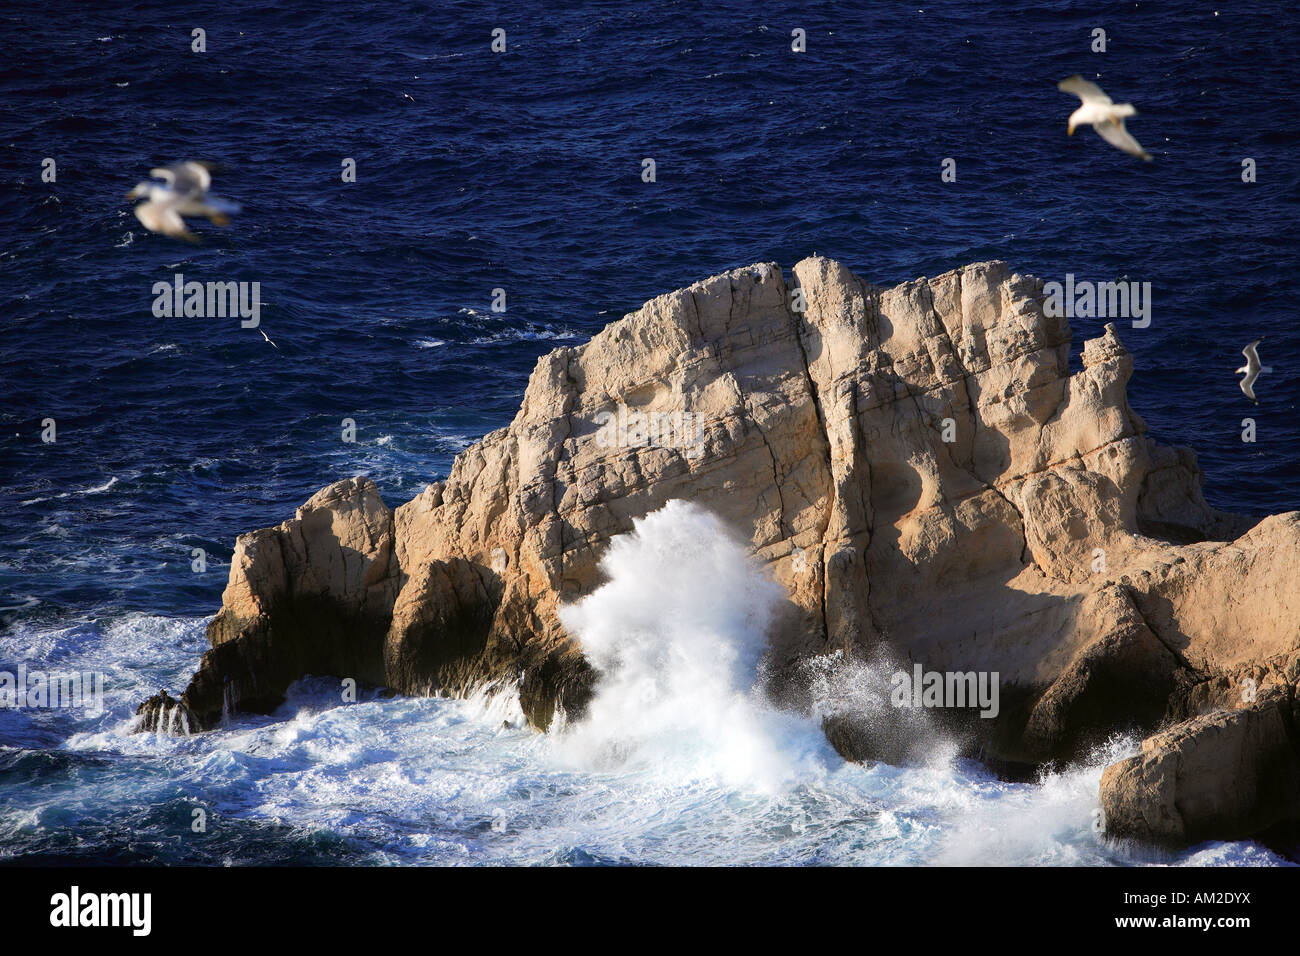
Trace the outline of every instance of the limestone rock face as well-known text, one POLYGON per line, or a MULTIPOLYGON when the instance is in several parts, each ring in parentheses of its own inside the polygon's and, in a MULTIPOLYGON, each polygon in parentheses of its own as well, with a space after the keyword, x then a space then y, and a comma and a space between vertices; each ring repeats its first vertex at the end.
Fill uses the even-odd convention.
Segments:
MULTIPOLYGON (((1044 312, 1042 284, 993 261, 888 288, 873 286, 834 261, 816 257, 798 263, 788 278, 774 263, 734 270, 652 300, 581 345, 540 357, 515 419, 458 456, 448 477, 391 511, 367 479, 339 482, 313 496, 290 522, 239 537, 221 610, 208 628, 211 648, 179 703, 162 696, 140 705, 144 728, 181 707, 191 726, 210 727, 226 711, 272 709, 303 674, 346 676, 406 693, 462 692, 490 680, 517 684, 529 719, 543 730, 561 712, 577 717, 597 678, 555 611, 596 587, 598 561, 611 539, 674 498, 688 498, 721 517, 788 593, 788 605, 770 637, 772 689, 789 707, 809 706, 796 675, 804 662, 835 652, 851 656, 887 651, 933 671, 997 671, 1003 704, 997 719, 968 721, 969 741, 993 759, 1028 764, 1077 756, 1111 733, 1217 712, 1248 671, 1281 686, 1298 637, 1300 514, 1277 515, 1256 525, 1207 506, 1193 452, 1156 445, 1126 399, 1134 362, 1112 326, 1084 344, 1081 369, 1071 374, 1069 324, 1044 312)), ((871 757, 870 742, 852 740, 854 720, 833 720, 835 746, 855 758, 871 757)))
POLYGON ((334 674, 372 683, 384 683, 383 638, 395 590, 390 570, 393 554, 393 515, 369 479, 345 479, 320 491, 299 508, 294 518, 278 526, 238 537, 222 608, 206 630, 212 647, 180 701, 189 712, 190 726, 209 727, 226 711, 268 711, 280 703, 287 685, 307 674, 334 674))

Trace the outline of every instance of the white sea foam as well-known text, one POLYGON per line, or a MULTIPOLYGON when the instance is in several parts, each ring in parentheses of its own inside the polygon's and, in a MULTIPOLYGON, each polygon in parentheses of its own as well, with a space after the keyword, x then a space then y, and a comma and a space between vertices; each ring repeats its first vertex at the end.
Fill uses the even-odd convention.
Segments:
POLYGON ((830 750, 819 730, 818 713, 870 708, 877 690, 855 687, 856 665, 830 663, 812 716, 776 712, 757 690, 767 625, 782 596, 714 517, 679 501, 637 523, 635 533, 614 540, 603 566, 608 581, 562 614, 604 676, 587 718, 543 736, 527 728, 513 684, 482 687, 468 699, 385 697, 371 691, 345 703, 337 678, 300 680, 273 716, 237 715, 226 727, 194 736, 128 733, 138 701, 162 688, 179 695, 206 645, 203 619, 178 620, 138 612, 51 628, 20 627, 0 635, 0 657, 106 673, 106 712, 100 716, 0 712, 0 747, 59 750, 70 763, 30 785, 14 775, 0 801, 0 859, 72 831, 88 846, 112 836, 103 819, 138 820, 132 842, 175 848, 174 819, 189 819, 190 800, 224 823, 211 834, 231 861, 258 862, 239 837, 249 827, 282 826, 284 838, 344 837, 366 863, 552 863, 608 861, 692 864, 1278 864, 1279 858, 1253 843, 1208 843, 1171 857, 1106 843, 1093 828, 1101 768, 1132 750, 1133 741, 1119 739, 1080 765, 1031 784, 1002 782, 975 763, 937 749, 929 760, 905 766, 846 764, 830 750))
POLYGON ((565 327, 537 326, 532 324, 522 327, 505 329, 468 340, 468 344, 483 345, 523 341, 570 340, 585 337, 583 333, 565 327))

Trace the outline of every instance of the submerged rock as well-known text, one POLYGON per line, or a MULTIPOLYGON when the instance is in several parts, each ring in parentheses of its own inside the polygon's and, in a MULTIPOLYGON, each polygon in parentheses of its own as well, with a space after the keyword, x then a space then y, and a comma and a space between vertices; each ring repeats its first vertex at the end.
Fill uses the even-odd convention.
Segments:
MULTIPOLYGON (((770 690, 788 706, 816 709, 798 673, 810 658, 887 654, 940 672, 998 672, 1002 702, 996 718, 947 720, 961 739, 995 764, 1024 765, 1078 757, 1116 731, 1145 731, 1223 708, 1211 688, 1253 665, 1297 650, 1299 513, 1253 522, 1208 507, 1193 452, 1156 445, 1126 399, 1133 363, 1112 325, 1084 345, 1081 370, 1069 372, 1071 332, 1065 319, 1044 314, 1042 284, 993 261, 888 288, 872 286, 832 260, 816 257, 797 263, 789 279, 772 263, 735 270, 650 301, 582 345, 541 356, 514 421, 460 454, 447 479, 391 510, 366 478, 339 482, 314 495, 289 522, 239 537, 221 610, 207 629, 212 646, 181 699, 193 727, 212 727, 224 712, 272 710, 292 681, 307 674, 335 675, 411 693, 463 693, 488 681, 517 681, 527 719, 543 730, 557 714, 578 717, 597 677, 555 612, 596 587, 598 560, 611 538, 672 499, 686 498, 718 514, 785 589, 787 603, 770 637, 770 690)), ((857 715, 818 712, 840 752, 859 760, 880 756, 878 739, 857 715)), ((1125 789, 1125 807, 1161 798, 1136 784, 1125 789)), ((141 704, 142 728, 156 726, 162 701, 141 704)), ((1234 821, 1271 818, 1238 806, 1234 821)), ((890 731, 890 754, 913 749, 890 731)), ((1213 835, 1225 816, 1190 831, 1213 835)))

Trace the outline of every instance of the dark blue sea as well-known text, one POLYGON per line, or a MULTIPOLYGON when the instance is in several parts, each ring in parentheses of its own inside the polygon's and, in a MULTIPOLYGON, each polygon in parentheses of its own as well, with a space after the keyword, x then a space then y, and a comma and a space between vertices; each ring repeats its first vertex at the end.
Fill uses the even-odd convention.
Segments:
MULTIPOLYGON (((535 3, 52 3, 5 4, 0 22, 0 668, 93 669, 108 675, 104 713, 0 710, 0 861, 385 863, 514 862, 1022 863, 1279 862, 1256 844, 1205 844, 1172 858, 1100 843, 1090 825, 1103 758, 1032 784, 1008 784, 955 757, 918 769, 846 766, 788 726, 754 748, 756 773, 710 776, 719 754, 694 754, 675 767, 594 768, 524 726, 507 694, 467 701, 379 699, 339 708, 330 689, 304 681, 274 718, 245 718, 202 738, 127 735, 134 704, 160 687, 179 694, 205 647, 203 624, 219 606, 236 535, 281 521, 324 484, 368 474, 393 506, 447 473, 457 452, 512 418, 539 354, 582 341, 649 298, 733 267, 771 260, 786 268, 816 251, 883 285, 994 257, 1041 278, 1151 281, 1151 327, 1119 329, 1137 364, 1129 398, 1160 441, 1196 448, 1213 505, 1259 514, 1300 508, 1300 192, 1299 11, 1290 3, 830 3, 535 3), (154 167, 191 158, 216 163, 212 191, 243 206, 226 229, 202 222, 196 246, 145 231, 124 195, 154 167), (155 318, 153 284, 184 279, 261 283, 261 329, 231 319, 155 318), (1146 164, 1065 123, 1078 102, 1055 85, 1076 72, 1140 109, 1128 128, 1155 158, 1146 164), (1267 365, 1254 406, 1239 391, 1233 370, 1254 338, 1267 365), (796 781, 765 772, 780 763, 802 769, 796 781), (1259 440, 1242 443, 1242 418, 1255 418, 1259 440), (791 51, 793 29, 806 30, 806 52, 791 51), (1095 28, 1106 30, 1106 52, 1091 52, 1095 28), (940 180, 944 159, 955 159, 956 182, 940 180), (356 422, 356 442, 341 441, 343 419, 356 422), (656 182, 642 181, 643 159, 655 160, 656 182)), ((1073 320, 1076 353, 1107 319, 1073 320)))

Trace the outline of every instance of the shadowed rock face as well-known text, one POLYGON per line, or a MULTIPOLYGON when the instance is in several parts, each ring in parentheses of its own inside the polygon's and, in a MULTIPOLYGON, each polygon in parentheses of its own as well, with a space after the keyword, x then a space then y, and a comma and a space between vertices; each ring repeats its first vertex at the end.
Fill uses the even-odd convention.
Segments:
MULTIPOLYGON (((997 671, 1004 705, 997 719, 964 721, 961 733, 993 760, 1024 764, 1077 757, 1112 732, 1215 712, 1246 668, 1289 658, 1296 650, 1298 514, 1276 516, 1257 524, 1214 511, 1200 496, 1201 475, 1190 450, 1156 446, 1126 400, 1132 361, 1112 326, 1084 346, 1082 371, 1069 374, 1069 325, 1042 310, 1042 284, 993 261, 886 289, 870 285, 829 259, 800 261, 789 279, 772 263, 736 270, 653 300, 577 348, 560 348, 539 359, 514 422, 459 455, 448 478, 392 511, 366 478, 339 482, 313 496, 288 523, 239 537, 221 611, 208 627, 211 648, 179 703, 158 696, 140 706, 143 728, 180 706, 192 726, 211 727, 225 710, 269 710, 303 674, 333 674, 409 693, 462 692, 488 680, 517 681, 529 720, 544 730, 558 711, 579 714, 596 677, 557 618, 556 607, 592 591, 608 540, 674 498, 688 498, 716 513, 738 533, 789 596, 771 639, 772 691, 793 707, 808 706, 796 671, 808 660, 837 650, 851 657, 885 652, 938 671, 997 671)), ((837 749, 856 760, 875 757, 873 739, 842 714, 826 722, 837 749)), ((1274 682, 1295 689, 1295 675, 1274 667, 1274 682)))

